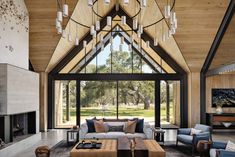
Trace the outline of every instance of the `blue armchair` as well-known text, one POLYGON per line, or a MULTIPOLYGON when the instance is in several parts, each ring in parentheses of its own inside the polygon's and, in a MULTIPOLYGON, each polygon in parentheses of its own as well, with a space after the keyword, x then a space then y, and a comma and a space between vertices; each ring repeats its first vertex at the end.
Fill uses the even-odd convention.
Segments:
POLYGON ((226 151, 225 149, 227 144, 227 142, 223 142, 215 141, 212 143, 212 148, 210 150, 210 157, 230 157, 235 156, 235 152, 230 151, 226 151))
POLYGON ((179 141, 180 142, 187 145, 191 145, 192 147, 192 154, 194 154, 195 149, 197 145, 198 141, 203 140, 209 140, 207 141, 211 140, 211 127, 206 125, 198 124, 196 124, 194 128, 198 130, 199 130, 203 131, 200 133, 191 135, 191 128, 184 128, 178 129, 177 133, 177 137, 176 144, 177 146, 179 141))

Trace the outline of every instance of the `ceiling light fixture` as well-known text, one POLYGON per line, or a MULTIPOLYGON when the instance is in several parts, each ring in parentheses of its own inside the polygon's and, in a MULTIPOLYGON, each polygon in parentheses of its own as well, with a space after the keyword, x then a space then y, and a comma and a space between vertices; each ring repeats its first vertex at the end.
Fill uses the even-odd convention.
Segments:
MULTIPOLYGON (((166 2, 163 8, 162 15, 155 18, 153 17, 151 21, 144 22, 142 15, 143 10, 148 11, 149 7, 155 7, 160 10, 157 0, 153 0, 155 5, 150 4, 148 5, 149 0, 133 0, 130 4, 130 0, 87 0, 87 4, 92 12, 92 21, 91 25, 85 24, 76 20, 69 15, 69 6, 66 0, 57 0, 57 15, 55 25, 58 34, 62 34, 60 35, 64 38, 68 37, 68 41, 72 41, 72 35, 70 31, 70 25, 75 24, 76 26, 76 33, 74 41, 75 45, 79 45, 78 27, 88 28, 93 39, 96 38, 99 32, 114 32, 112 31, 119 32, 127 32, 131 31, 132 33, 136 31, 137 35, 136 41, 140 46, 140 40, 142 35, 146 30, 146 29, 151 27, 155 27, 155 32, 153 36, 153 42, 145 41, 148 48, 152 43, 152 46, 158 46, 159 41, 164 42, 169 38, 176 33, 176 30, 178 26, 175 9, 175 4, 176 0, 165 0, 166 2), (105 18, 105 17, 98 13, 98 4, 109 5, 111 4, 111 1, 115 1, 116 5, 124 10, 127 6, 134 9, 134 15, 127 16, 124 12, 122 16, 121 14, 119 19, 115 19, 111 16, 107 16, 106 19, 106 25, 110 27, 109 29, 101 29, 101 24, 99 20, 105 18), (116 30, 112 30, 113 20, 118 25, 124 26, 128 24, 128 25, 133 28, 124 27, 121 29, 116 30), (63 18, 69 18, 69 27, 68 34, 66 34, 66 30, 63 25, 63 18), (102 1, 102 3, 98 3, 98 1, 102 1), (161 25, 162 22, 162 27, 157 25, 161 25), (160 29, 162 31, 157 31, 160 29), (130 26, 131 22, 132 26, 130 26)), ((112 45, 112 38, 110 41, 112 45)), ((115 10, 118 11, 119 9, 115 10)), ((134 37, 133 40, 134 43, 134 37)))

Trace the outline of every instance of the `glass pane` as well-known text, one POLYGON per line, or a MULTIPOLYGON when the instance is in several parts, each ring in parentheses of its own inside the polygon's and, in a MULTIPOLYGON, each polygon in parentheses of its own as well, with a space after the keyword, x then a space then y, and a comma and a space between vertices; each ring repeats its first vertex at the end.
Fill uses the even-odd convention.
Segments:
POLYGON ((84 123, 86 119, 93 118, 93 117, 100 118, 116 118, 117 108, 116 101, 117 93, 116 86, 116 82, 106 81, 81 81, 81 93, 80 97, 81 111, 81 123, 84 123))
POLYGON ((118 84, 119 95, 118 96, 118 109, 119 109, 118 113, 118 117, 121 118, 144 118, 144 121, 147 122, 151 123, 151 125, 154 125, 154 101, 154 94, 155 92, 154 81, 119 81, 118 84))
POLYGON ((142 66, 141 68, 142 64, 142 63, 140 55, 138 55, 134 50, 133 55, 133 73, 141 73, 142 69, 141 70, 142 66))
POLYGON ((111 44, 109 43, 105 48, 104 46, 104 50, 100 52, 97 56, 97 72, 100 73, 109 73, 111 72, 110 59, 111 54, 110 47, 111 44))
POLYGON ((83 68, 82 71, 82 72, 87 73, 96 73, 96 58, 95 58, 85 67, 87 68, 83 68))
POLYGON ((54 127, 70 127, 74 125, 76 125, 76 81, 70 80, 72 81, 55 81, 55 124, 56 126, 54 127))
POLYGON ((161 125, 164 125, 164 127, 173 127, 174 125, 179 126, 180 126, 180 81, 161 81, 161 120, 161 125))
POLYGON ((142 58, 142 73, 155 73, 155 72, 142 58))

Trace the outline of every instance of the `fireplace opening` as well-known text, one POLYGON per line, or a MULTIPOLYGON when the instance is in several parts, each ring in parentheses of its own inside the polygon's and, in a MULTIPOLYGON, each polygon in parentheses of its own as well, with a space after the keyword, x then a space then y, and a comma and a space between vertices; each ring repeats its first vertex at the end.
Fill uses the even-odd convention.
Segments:
POLYGON ((24 113, 20 114, 12 115, 12 135, 13 141, 18 141, 32 135, 36 133, 36 113, 34 112, 30 112, 28 113, 24 113))

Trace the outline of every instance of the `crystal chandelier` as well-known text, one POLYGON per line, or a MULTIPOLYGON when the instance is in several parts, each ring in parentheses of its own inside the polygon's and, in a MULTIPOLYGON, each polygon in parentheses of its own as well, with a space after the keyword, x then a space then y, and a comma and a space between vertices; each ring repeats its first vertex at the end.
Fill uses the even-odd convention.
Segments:
MULTIPOLYGON (((83 23, 79 22, 74 19, 69 15, 68 6, 67 2, 62 0, 57 0, 57 9, 56 28, 59 35, 60 33, 62 37, 67 39, 69 42, 73 42, 76 46, 80 43, 79 39, 78 32, 79 27, 84 27, 88 29, 93 39, 99 38, 99 42, 103 42, 103 36, 101 33, 98 37, 98 32, 112 32, 112 24, 117 21, 120 26, 127 26, 127 18, 124 14, 120 18, 120 20, 116 20, 109 16, 105 17, 101 16, 98 12, 98 1, 102 1, 100 0, 87 0, 87 4, 92 11, 92 24, 93 25, 89 26, 83 23), (101 29, 101 24, 99 19, 104 19, 102 18, 106 18, 106 26, 111 29, 101 29), (71 30, 71 25, 76 25, 76 35, 74 39, 72 39, 71 30), (63 26, 63 20, 68 17, 68 33, 63 26)), ((136 32, 138 37, 137 41, 141 41, 141 36, 146 29, 153 27, 155 31, 153 41, 153 46, 158 46, 159 41, 164 42, 172 35, 176 34, 177 25, 177 21, 175 9, 175 0, 166 0, 163 10, 159 10, 162 12, 162 17, 158 19, 149 24, 142 23, 140 19, 142 13, 144 9, 148 9, 147 4, 147 0, 132 0, 136 3, 129 3, 129 0, 113 0, 116 4, 116 12, 121 4, 126 7, 129 5, 135 5, 134 7, 136 12, 133 16, 129 17, 132 21, 132 25, 129 29, 117 30, 123 32, 136 32), (156 30, 161 28, 161 34, 158 34, 156 30)), ((103 5, 110 5, 112 0, 103 0, 103 5)), ((148 0, 150 1, 154 1, 155 6, 160 9, 157 4, 157 0, 148 0)), ((150 47, 150 42, 145 40, 146 47, 150 47)), ((134 42, 134 38, 135 37, 131 36, 131 41, 134 42)), ((84 48, 87 44, 84 40, 83 44, 84 48)), ((111 37, 110 42, 112 48, 112 41, 113 37, 111 37)), ((131 45, 129 45, 129 50, 131 50, 131 45)), ((123 48, 120 44, 120 50, 123 48)), ((92 46, 95 46, 94 42, 92 46)))

